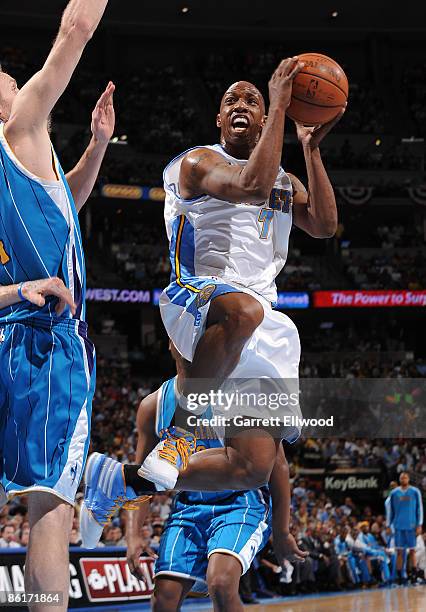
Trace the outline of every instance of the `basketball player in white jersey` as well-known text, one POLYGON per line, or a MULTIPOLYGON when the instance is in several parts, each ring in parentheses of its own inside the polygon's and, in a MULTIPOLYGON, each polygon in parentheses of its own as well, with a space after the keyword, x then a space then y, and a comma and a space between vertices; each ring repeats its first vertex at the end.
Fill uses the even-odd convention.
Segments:
MULTIPOLYGON (((332 237, 337 227, 337 212, 334 193, 321 159, 319 143, 343 114, 344 107, 334 121, 317 128, 297 126, 297 135, 303 147, 309 186, 308 192, 297 177, 285 172, 280 165, 283 143, 286 110, 290 103, 293 78, 304 67, 296 56, 281 62, 269 83, 270 107, 266 118, 263 97, 254 85, 244 81, 233 84, 224 94, 217 119, 221 134, 220 144, 208 147, 196 147, 172 161, 165 172, 166 205, 165 214, 173 267, 171 283, 163 293, 160 303, 163 322, 172 341, 184 357, 191 362, 181 404, 185 407, 185 397, 204 390, 196 379, 213 379, 217 387, 228 377, 245 378, 297 379, 300 351, 298 333, 291 319, 271 308, 277 297, 275 279, 285 264, 292 223, 316 239, 332 237)), ((274 437, 265 432, 254 444, 251 438, 243 433, 228 441, 228 447, 221 453, 208 452, 191 457, 187 469, 180 472, 160 455, 161 443, 145 462, 139 474, 161 487, 183 489, 203 488, 208 481, 213 491, 224 487, 255 488, 268 481, 281 437, 288 437, 288 431, 274 437)))
MULTIPOLYGON (((334 193, 321 159, 319 143, 343 114, 344 108, 332 122, 316 128, 297 126, 298 137, 303 147, 309 184, 308 193, 296 176, 285 173, 280 166, 283 145, 286 110, 290 103, 293 79, 303 66, 296 56, 280 62, 269 83, 269 111, 266 117, 263 96, 253 84, 243 81, 233 84, 224 94, 217 119, 221 134, 220 145, 193 147, 171 162, 165 172, 166 205, 165 214, 173 269, 171 282, 160 299, 161 313, 168 335, 182 356, 191 363, 179 402, 182 408, 190 409, 190 394, 217 388, 229 377, 244 379, 297 381, 300 351, 297 329, 289 317, 272 309, 277 297, 275 278, 285 264, 290 231, 293 223, 315 238, 332 237, 338 224, 334 193)), ((165 489, 208 491, 256 489, 268 482, 282 438, 293 442, 300 432, 293 428, 272 429, 261 425, 240 429, 238 434, 228 434, 224 448, 207 450, 193 454, 194 443, 191 437, 174 429, 165 431, 163 439, 145 460, 136 477, 131 470, 103 457, 92 461, 86 473, 86 492, 81 514, 80 528, 84 545, 93 547, 101 536, 102 526, 116 508, 145 493, 165 489)), ((200 414, 207 408, 196 401, 195 412, 200 414)))

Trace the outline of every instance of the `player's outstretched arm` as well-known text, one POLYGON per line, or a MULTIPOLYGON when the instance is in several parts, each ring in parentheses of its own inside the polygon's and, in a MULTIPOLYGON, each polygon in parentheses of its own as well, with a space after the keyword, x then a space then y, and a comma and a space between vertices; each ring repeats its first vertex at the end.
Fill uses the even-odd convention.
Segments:
POLYGON ((23 283, 4 287, 0 287, 0 309, 7 307, 20 302, 26 300, 40 307, 44 306, 46 296, 54 296, 60 299, 56 307, 56 313, 60 316, 68 304, 73 315, 76 313, 76 307, 72 295, 61 279, 53 277, 51 278, 32 281, 27 281, 23 283))
MULTIPOLYGON (((138 436, 137 446, 135 456, 136 464, 141 465, 147 456, 155 447, 158 442, 158 438, 155 432, 155 427, 157 396, 157 391, 144 398, 138 409, 136 421, 138 436)), ((130 570, 133 575, 140 580, 145 580, 139 562, 142 552, 146 549, 147 544, 141 536, 141 531, 149 511, 150 507, 148 499, 135 511, 131 511, 127 513, 126 537, 127 549, 127 562, 130 570)))
POLYGON ((47 130, 47 120, 57 101, 66 88, 86 46, 97 27, 109 0, 71 0, 64 12, 58 34, 51 51, 42 69, 33 76, 17 94, 12 106, 11 113, 5 128, 5 135, 20 161, 33 173, 46 178, 52 178, 45 164, 51 163, 50 141, 47 130))
POLYGON ((282 444, 280 444, 278 450, 275 464, 270 477, 269 483, 272 500, 272 511, 273 541, 275 554, 281 567, 285 558, 291 561, 303 561, 308 555, 308 553, 300 550, 294 538, 291 534, 289 529, 290 517, 290 505, 291 497, 289 479, 289 469, 282 444))
POLYGON ((106 89, 99 99, 92 114, 92 120, 91 125, 92 137, 90 142, 82 157, 73 169, 65 175, 70 188, 78 211, 82 208, 92 192, 95 183, 110 140, 113 134, 115 126, 115 114, 113 102, 113 96, 115 89, 115 85, 111 82, 109 82, 106 89))
POLYGON ((285 113, 290 103, 293 80, 304 65, 296 56, 282 61, 274 73, 269 83, 269 91, 270 103, 268 116, 265 120, 260 138, 245 166, 241 167, 227 163, 219 153, 203 148, 195 149, 187 154, 182 161, 179 182, 180 193, 184 199, 191 199, 206 194, 229 202, 261 205, 268 199, 275 182, 281 161, 284 133, 285 113))
POLYGON ((42 69, 33 76, 19 92, 13 104, 10 120, 11 126, 17 119, 20 129, 32 130, 44 127, 46 121, 57 101, 66 88, 86 46, 96 29, 107 5, 109 0, 70 0, 63 14, 59 31, 50 53, 42 69))

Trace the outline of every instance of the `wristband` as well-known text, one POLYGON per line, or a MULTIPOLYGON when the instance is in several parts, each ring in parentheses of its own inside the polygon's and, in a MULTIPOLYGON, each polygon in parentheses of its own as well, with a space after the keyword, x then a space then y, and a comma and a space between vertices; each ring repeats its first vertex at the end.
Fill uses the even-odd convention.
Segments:
POLYGON ((26 297, 23 295, 22 290, 24 283, 25 282, 21 282, 18 288, 18 296, 20 297, 21 301, 28 301, 26 297))

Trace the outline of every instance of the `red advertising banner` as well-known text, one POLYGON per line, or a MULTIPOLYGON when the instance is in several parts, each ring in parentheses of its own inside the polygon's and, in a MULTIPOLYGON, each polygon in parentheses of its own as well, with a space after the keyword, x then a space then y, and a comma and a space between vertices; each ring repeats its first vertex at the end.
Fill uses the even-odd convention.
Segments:
MULTIPOLYGON (((140 566, 144 577, 144 581, 139 580, 130 573, 125 559, 126 551, 123 547, 107 547, 88 550, 77 547, 70 547, 70 570, 69 609, 87 608, 89 606, 94 608, 103 607, 108 602, 122 607, 127 603, 148 601, 154 589, 153 573, 155 560, 148 557, 141 557, 140 566)), ((8 592, 24 592, 24 578, 25 548, 14 549, 1 549, 0 560, 0 591, 8 592)))
POLYGON ((152 594, 153 588, 153 567, 154 561, 151 559, 145 559, 141 560, 141 569, 144 575, 146 583, 138 579, 131 574, 125 558, 98 557, 98 558, 83 557, 79 560, 83 578, 85 583, 87 596, 90 602, 99 602, 124 601, 146 599, 152 594))
POLYGON ((362 290, 358 291, 317 291, 313 293, 313 306, 319 308, 346 307, 426 307, 426 291, 388 290, 377 290, 365 291, 362 290))

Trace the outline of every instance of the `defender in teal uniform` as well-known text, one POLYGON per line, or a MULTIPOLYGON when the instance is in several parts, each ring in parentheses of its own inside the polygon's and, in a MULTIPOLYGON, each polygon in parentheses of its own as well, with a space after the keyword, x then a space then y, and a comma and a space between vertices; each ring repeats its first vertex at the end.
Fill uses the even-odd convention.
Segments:
MULTIPOLYGON (((26 494, 29 500, 30 539, 25 569, 25 586, 27 591, 60 591, 65 594, 61 610, 67 610, 69 583, 68 545, 75 496, 82 474, 89 444, 91 405, 95 384, 95 349, 87 337, 87 325, 85 321, 85 292, 86 276, 82 242, 77 213, 90 195, 114 127, 112 96, 114 87, 111 82, 98 103, 92 116, 92 140, 76 167, 65 176, 51 144, 48 126, 48 119, 57 101, 65 90, 85 48, 97 27, 109 0, 70 0, 62 18, 61 25, 51 51, 43 67, 20 89, 12 76, 0 70, 0 285, 19 285, 20 301, 0 309, 0 478, 7 497, 26 494), (69 290, 76 308, 66 308, 59 317, 56 311, 57 298, 51 296, 37 306, 25 298, 28 281, 59 278, 69 290)), ((37 612, 44 610, 43 605, 37 605, 37 612)))
MULTIPOLYGON (((285 558, 303 560, 307 553, 300 551, 289 532, 290 495, 287 465, 282 446, 268 486, 255 491, 181 492, 176 495, 168 522, 160 544, 159 555, 155 568, 156 582, 153 604, 155 610, 178 610, 188 591, 208 592, 221 609, 237 612, 242 608, 238 593, 239 578, 248 570, 255 555, 265 544, 273 527, 275 551, 280 562, 285 558), (273 516, 271 512, 271 497, 273 505, 273 516)), ((83 529, 82 533, 93 534, 93 539, 83 541, 83 545, 92 547, 96 545, 104 526, 113 512, 106 513, 103 499, 106 494, 118 499, 125 492, 127 498, 139 503, 142 492, 137 470, 142 460, 157 445, 159 438, 165 439, 164 452, 174 456, 169 458, 185 468, 185 461, 167 441, 177 425, 178 386, 184 378, 187 364, 172 345, 172 354, 176 362, 178 376, 167 381, 156 391, 143 400, 137 414, 138 441, 135 466, 123 466, 118 462, 96 452, 90 457, 85 477, 86 483, 85 504, 98 526, 98 534, 83 529)), ((128 563, 133 574, 141 578, 139 559, 144 546, 140 533, 150 505, 144 502, 137 513, 129 512, 126 533, 128 545, 128 563)), ((184 434, 188 445, 201 452, 206 449, 223 448, 223 443, 212 428, 207 427, 184 434)), ((82 511, 83 524, 88 513, 82 511)), ((202 418, 208 418, 208 411, 202 418)))
POLYGON ((402 574, 405 568, 406 562, 404 556, 409 550, 410 570, 410 574, 412 582, 416 582, 417 576, 416 545, 416 538, 418 533, 421 533, 424 518, 423 511, 423 504, 421 492, 417 487, 410 485, 410 478, 408 472, 401 472, 399 479, 400 485, 391 491, 385 503, 387 524, 392 529, 394 534, 395 546, 397 553, 397 568, 400 582, 404 579, 402 574))

